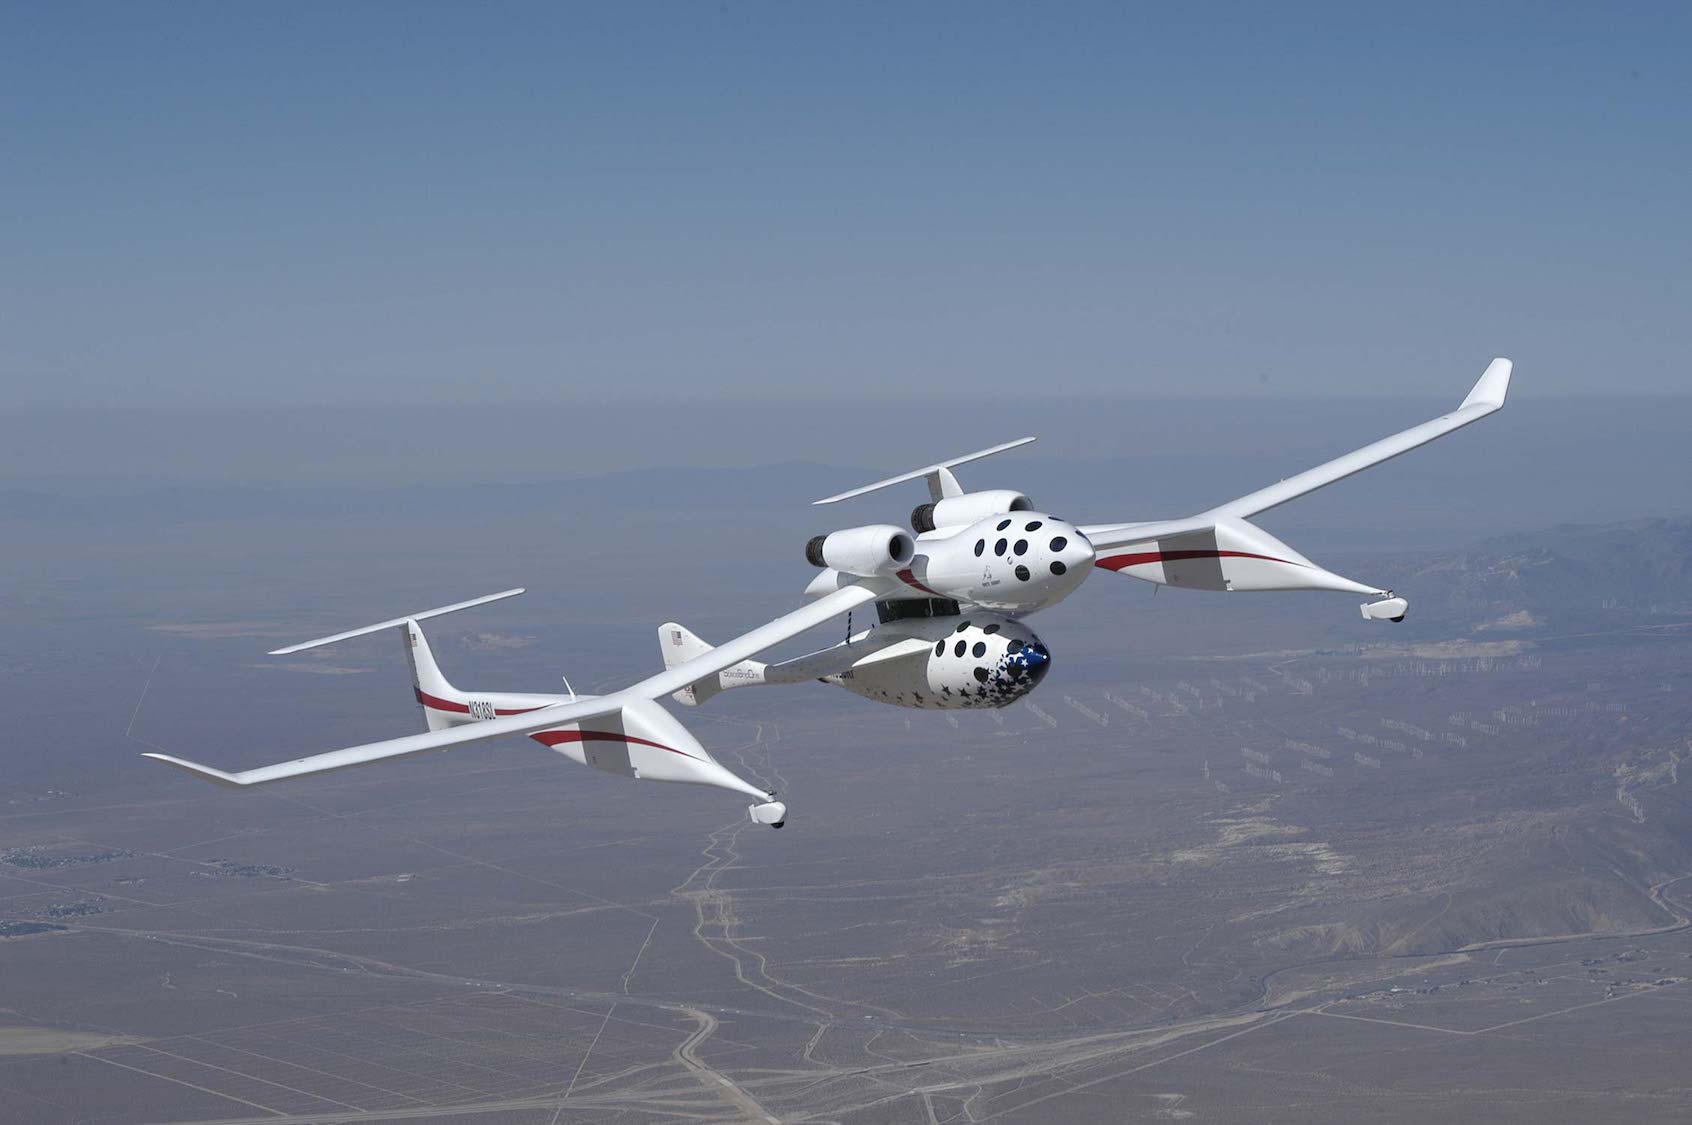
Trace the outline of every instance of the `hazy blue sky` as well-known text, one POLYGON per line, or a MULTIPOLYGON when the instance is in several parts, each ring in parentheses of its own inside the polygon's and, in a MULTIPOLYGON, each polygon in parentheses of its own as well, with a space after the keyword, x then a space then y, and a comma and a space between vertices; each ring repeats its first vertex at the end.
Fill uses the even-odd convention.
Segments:
POLYGON ((1686 389, 1692 318, 1692 6, 1648 5, 1020 5, 729 4, 19 4, 0 6, 0 370, 10 404, 437 401, 773 395, 834 398, 860 388, 870 406, 944 394, 1458 394, 1493 354, 1511 354, 1537 393, 1686 389))

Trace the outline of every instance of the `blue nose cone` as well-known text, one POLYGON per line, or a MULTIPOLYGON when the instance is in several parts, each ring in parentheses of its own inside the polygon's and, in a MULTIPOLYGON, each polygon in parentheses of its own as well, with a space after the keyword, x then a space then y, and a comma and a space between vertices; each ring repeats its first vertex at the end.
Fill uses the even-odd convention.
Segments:
POLYGON ((1019 678, 1025 677, 1030 686, 1039 683, 1049 669, 1050 655, 1043 645, 1023 647, 1009 658, 1011 665, 1019 670, 1020 674, 1019 678))

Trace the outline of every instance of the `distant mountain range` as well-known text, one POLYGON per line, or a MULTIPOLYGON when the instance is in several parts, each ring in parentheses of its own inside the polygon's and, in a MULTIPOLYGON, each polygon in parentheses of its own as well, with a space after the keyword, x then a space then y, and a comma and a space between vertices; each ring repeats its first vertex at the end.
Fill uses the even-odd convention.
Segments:
POLYGON ((1444 627, 1502 634, 1527 633, 1542 627, 1565 628, 1601 624, 1634 624, 1650 618, 1692 616, 1692 518, 1636 520, 1604 525, 1563 525, 1536 532, 1511 534, 1487 540, 1471 550, 1410 557, 1380 572, 1396 588, 1421 592, 1418 610, 1444 627))

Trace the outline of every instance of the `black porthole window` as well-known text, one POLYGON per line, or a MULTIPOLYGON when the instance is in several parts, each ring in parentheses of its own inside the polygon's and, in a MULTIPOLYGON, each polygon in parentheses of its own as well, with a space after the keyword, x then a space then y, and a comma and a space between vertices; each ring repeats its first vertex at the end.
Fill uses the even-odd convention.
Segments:
POLYGON ((1063 536, 1055 536, 1050 543, 1050 549, 1054 552, 1059 552, 1065 549, 1068 544, 1067 538, 1063 536))
POLYGON ((956 627, 955 632, 960 633, 964 632, 969 628, 970 624, 969 620, 964 620, 956 627))
POLYGON ((967 647, 967 642, 960 640, 954 645, 954 655, 961 658, 964 654, 967 647))
POLYGON ((1014 553, 1019 556, 1026 553, 1028 546, 1027 540, 1023 539, 1019 539, 1014 546, 1014 553))
POLYGON ((1031 533, 1038 530, 1043 525, 1043 521, 1036 520, 1027 524, 1025 530, 1031 533))
POLYGON ((997 524, 997 530, 1002 531, 1008 528, 1012 522, 1010 519, 1006 519, 997 524))
POLYGON ((1004 556, 1007 546, 1007 540, 1001 538, 995 543, 994 552, 996 556, 1004 556))
POLYGON ((983 633, 987 635, 997 634, 1002 627, 997 623, 993 623, 983 628, 983 633))
POLYGON ((1066 565, 1061 561, 1054 561, 1050 564, 1050 568, 1052 575, 1061 576, 1065 574, 1067 569, 1066 565))
POLYGON ((1015 569, 1015 574, 1018 579, 1022 581, 1028 581, 1031 576, 1029 569, 1024 565, 1018 564, 1015 569))
POLYGON ((945 642, 942 640, 935 643, 934 655, 938 657, 943 655, 945 647, 945 642))
POLYGON ((980 538, 975 545, 974 550, 975 556, 979 557, 984 553, 985 547, 985 540, 980 538))
POLYGON ((1007 651, 1011 653, 1015 653, 1019 651, 1023 648, 1023 643, 1020 639, 1012 638, 1007 645, 1007 651))
POLYGON ((974 670, 974 676, 977 681, 984 684, 988 680, 990 673, 985 667, 977 666, 974 670))
POLYGON ((982 642, 976 642, 971 649, 973 656, 978 659, 984 657, 986 652, 986 645, 982 642))

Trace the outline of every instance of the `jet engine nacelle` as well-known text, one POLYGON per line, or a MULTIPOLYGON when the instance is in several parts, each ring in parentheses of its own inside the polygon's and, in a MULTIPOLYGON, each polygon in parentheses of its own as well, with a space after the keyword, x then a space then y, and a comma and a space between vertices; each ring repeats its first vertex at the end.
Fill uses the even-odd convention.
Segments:
POLYGON ((986 490, 968 493, 919 506, 912 512, 911 521, 913 529, 920 533, 947 527, 961 527, 1004 513, 1030 510, 1033 504, 1025 494, 1012 490, 986 490))
MULTIPOLYGON (((895 705, 923 709, 997 708, 1005 706, 1028 694, 1044 679, 1051 655, 1037 636, 1022 623, 1003 616, 977 613, 966 618, 948 617, 922 621, 916 635, 860 661, 844 674, 827 678, 866 698, 895 705)), ((917 627, 917 622, 899 622, 901 627, 917 627)))
POLYGON ((813 566, 826 567, 855 576, 870 577, 891 575, 911 564, 915 549, 914 542, 909 533, 894 525, 865 525, 813 537, 806 545, 806 558, 813 566))

